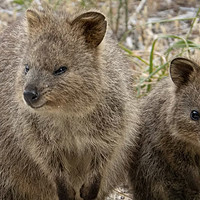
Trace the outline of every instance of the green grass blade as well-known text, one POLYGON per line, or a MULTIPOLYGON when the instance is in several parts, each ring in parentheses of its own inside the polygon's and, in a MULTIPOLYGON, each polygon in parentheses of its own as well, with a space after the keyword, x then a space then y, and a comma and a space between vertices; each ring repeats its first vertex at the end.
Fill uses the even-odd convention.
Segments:
MULTIPOLYGON (((155 45, 158 40, 158 38, 154 40, 152 45, 150 54, 149 65, 149 76, 153 71, 153 61, 154 53, 155 45)), ((147 87, 147 92, 149 92, 151 88, 151 87, 150 83, 147 87)), ((148 82, 151 82, 151 78, 150 79, 149 77, 148 82)))
POLYGON ((191 33, 195 23, 198 18, 198 16, 200 12, 200 8, 199 8, 196 14, 195 18, 194 18, 189 30, 186 36, 186 39, 188 39, 191 33))
POLYGON ((145 64, 146 65, 150 66, 149 65, 149 63, 143 59, 141 57, 134 54, 133 51, 130 50, 123 45, 121 44, 119 44, 120 48, 122 49, 130 55, 130 56, 135 57, 145 64))

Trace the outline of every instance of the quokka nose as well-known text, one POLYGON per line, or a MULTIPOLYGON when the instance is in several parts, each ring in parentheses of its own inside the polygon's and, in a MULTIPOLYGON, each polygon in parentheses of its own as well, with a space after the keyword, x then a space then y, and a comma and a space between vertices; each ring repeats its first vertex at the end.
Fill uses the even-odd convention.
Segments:
POLYGON ((24 96, 24 98, 27 104, 30 105, 34 104, 39 98, 39 94, 36 87, 29 86, 27 87, 26 87, 23 94, 24 96))

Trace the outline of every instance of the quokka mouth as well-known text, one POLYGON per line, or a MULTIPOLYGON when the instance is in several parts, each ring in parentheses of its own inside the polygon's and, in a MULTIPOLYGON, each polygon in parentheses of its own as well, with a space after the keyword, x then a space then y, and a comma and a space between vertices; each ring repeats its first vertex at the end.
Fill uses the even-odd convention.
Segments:
POLYGON ((37 102, 31 101, 30 102, 27 98, 26 100, 23 96, 23 100, 24 102, 27 106, 32 108, 33 109, 37 109, 41 108, 45 106, 47 102, 46 100, 42 101, 42 99, 38 99, 37 102))
POLYGON ((38 106, 30 105, 30 107, 34 109, 38 109, 44 106, 45 104, 46 103, 43 104, 38 106))
POLYGON ((29 106, 33 109, 37 109, 41 108, 45 106, 46 102, 36 105, 37 104, 30 104, 27 106, 29 106))

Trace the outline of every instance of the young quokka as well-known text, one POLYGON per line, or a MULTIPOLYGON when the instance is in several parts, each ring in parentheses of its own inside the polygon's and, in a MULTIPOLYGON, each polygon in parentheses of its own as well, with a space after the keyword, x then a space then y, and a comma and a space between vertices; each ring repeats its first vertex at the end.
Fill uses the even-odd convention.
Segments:
POLYGON ((200 66, 193 61, 185 58, 176 58, 171 62, 170 71, 170 78, 163 79, 151 93, 142 100, 140 105, 139 128, 139 139, 136 157, 134 157, 135 163, 132 164, 132 168, 130 174, 132 182, 134 197, 137 200, 195 200, 200 199, 200 100, 200 66))
POLYGON ((134 129, 137 119, 137 111, 134 105, 132 81, 132 70, 115 43, 111 39, 106 32, 107 23, 104 16, 98 12, 91 11, 83 13, 78 16, 69 16, 64 12, 56 12, 43 2, 40 6, 36 4, 26 11, 26 15, 23 19, 19 19, 0 36, 0 151, 0 200, 69 200, 80 199, 89 200, 96 199, 101 200, 105 198, 111 190, 125 179, 129 150, 134 147, 135 138, 134 129))

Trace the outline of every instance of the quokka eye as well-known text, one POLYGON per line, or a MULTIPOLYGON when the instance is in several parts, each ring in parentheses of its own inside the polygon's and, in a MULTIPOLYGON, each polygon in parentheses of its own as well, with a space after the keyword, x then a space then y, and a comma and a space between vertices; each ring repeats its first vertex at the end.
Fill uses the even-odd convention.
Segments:
POLYGON ((200 115, 198 111, 194 110, 192 110, 190 116, 192 120, 197 121, 200 119, 200 115))
POLYGON ((25 75, 28 73, 29 69, 29 68, 28 64, 25 64, 25 75))
POLYGON ((53 73, 55 76, 60 75, 66 72, 68 68, 65 66, 61 66, 59 69, 54 71, 53 73))

